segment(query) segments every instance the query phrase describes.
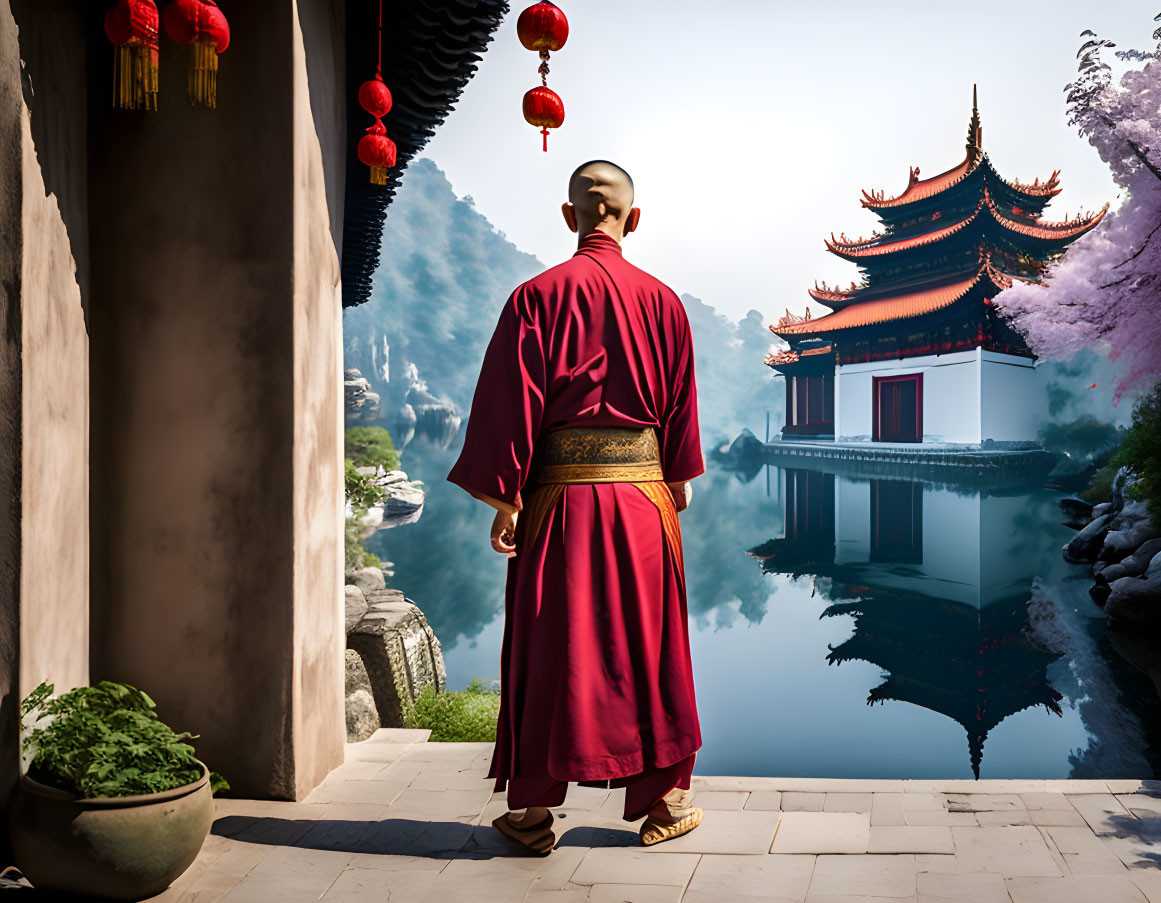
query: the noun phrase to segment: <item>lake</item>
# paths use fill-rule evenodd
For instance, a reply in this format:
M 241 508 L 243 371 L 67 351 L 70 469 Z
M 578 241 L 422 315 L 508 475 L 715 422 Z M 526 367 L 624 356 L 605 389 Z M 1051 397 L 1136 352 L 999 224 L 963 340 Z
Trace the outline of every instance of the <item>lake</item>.
M 1154 654 L 1111 632 L 1088 594 L 1089 568 L 1065 564 L 1059 551 L 1073 531 L 1060 524 L 1059 494 L 1038 488 L 990 491 L 898 479 L 859 479 L 816 471 L 762 466 L 755 474 L 732 474 L 711 461 L 708 473 L 694 481 L 693 504 L 681 515 L 699 709 L 704 742 L 695 771 L 700 774 L 864 778 L 1137 778 L 1161 776 L 1161 706 L 1154 683 L 1116 651 L 1117 647 L 1150 668 Z M 366 544 L 396 570 L 390 583 L 421 606 L 443 644 L 451 688 L 498 677 L 506 560 L 489 548 L 490 510 L 444 479 L 458 451 L 409 447 L 402 466 L 427 486 L 425 510 L 418 523 L 380 532 Z

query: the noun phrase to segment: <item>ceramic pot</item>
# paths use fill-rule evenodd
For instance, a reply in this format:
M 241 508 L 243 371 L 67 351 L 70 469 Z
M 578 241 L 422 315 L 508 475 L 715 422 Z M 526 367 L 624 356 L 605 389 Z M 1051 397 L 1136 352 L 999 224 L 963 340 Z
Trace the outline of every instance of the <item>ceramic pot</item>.
M 200 762 L 203 772 L 199 781 L 163 792 L 122 797 L 86 798 L 41 784 L 23 774 L 12 796 L 8 821 L 15 864 L 34 886 L 45 890 L 92 895 L 120 900 L 138 900 L 160 893 L 188 868 L 199 852 L 213 821 L 214 805 L 207 768 Z

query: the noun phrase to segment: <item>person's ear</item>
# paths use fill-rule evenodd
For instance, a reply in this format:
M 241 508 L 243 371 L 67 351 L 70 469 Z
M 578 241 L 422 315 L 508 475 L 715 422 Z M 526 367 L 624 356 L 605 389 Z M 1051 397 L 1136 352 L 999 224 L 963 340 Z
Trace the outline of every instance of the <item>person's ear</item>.
M 641 210 L 637 207 L 633 207 L 627 217 L 624 229 L 624 234 L 628 234 L 635 231 L 638 227 L 641 214 Z
M 570 231 L 574 233 L 578 232 L 578 227 L 575 208 L 573 203 L 565 202 L 561 208 L 564 219 Z

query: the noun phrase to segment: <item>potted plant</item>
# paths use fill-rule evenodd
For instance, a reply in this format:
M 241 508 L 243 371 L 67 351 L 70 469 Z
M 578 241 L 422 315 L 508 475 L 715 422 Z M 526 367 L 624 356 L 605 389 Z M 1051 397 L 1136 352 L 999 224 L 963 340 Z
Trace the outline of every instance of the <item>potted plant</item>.
M 36 888 L 136 901 L 164 890 L 195 860 L 213 820 L 213 792 L 229 785 L 194 757 L 194 748 L 184 741 L 195 735 L 175 732 L 156 717 L 154 702 L 142 691 L 127 685 L 104 681 L 93 687 L 79 687 L 53 699 L 53 685 L 41 683 L 20 705 L 25 736 L 21 747 L 28 770 L 21 777 L 9 809 L 9 829 L 16 865 Z

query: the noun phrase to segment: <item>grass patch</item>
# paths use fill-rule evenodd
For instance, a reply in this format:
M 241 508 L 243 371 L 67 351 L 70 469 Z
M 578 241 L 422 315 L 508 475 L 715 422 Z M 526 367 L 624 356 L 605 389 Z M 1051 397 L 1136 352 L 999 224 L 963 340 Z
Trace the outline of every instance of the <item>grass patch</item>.
M 431 729 L 430 740 L 434 742 L 495 742 L 500 700 L 499 690 L 488 688 L 474 678 L 466 689 L 460 692 L 437 692 L 430 687 L 425 688 L 404 715 L 405 728 Z
M 1078 493 L 1079 497 L 1094 505 L 1110 501 L 1112 497 L 1112 488 L 1115 475 L 1119 469 L 1119 465 L 1110 461 L 1096 471 L 1087 488 Z
M 387 430 L 379 427 L 358 427 L 345 430 L 345 455 L 352 460 L 355 467 L 373 467 L 382 466 L 385 471 L 397 470 L 400 465 L 400 459 Z

